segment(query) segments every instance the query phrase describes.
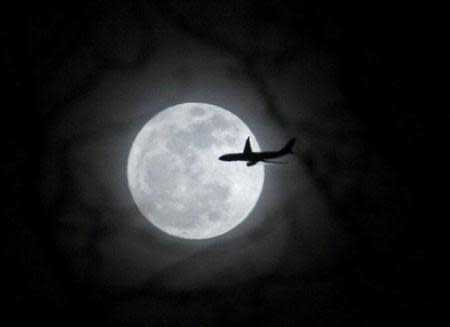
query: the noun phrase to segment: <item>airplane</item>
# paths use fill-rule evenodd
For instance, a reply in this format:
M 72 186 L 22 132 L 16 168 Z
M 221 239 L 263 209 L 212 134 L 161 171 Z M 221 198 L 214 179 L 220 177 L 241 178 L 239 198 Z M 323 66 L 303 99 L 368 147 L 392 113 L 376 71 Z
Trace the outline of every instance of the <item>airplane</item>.
M 247 166 L 252 166 L 260 162 L 280 164 L 285 164 L 285 162 L 280 162 L 268 160 L 269 159 L 277 158 L 288 154 L 292 154 L 292 148 L 295 142 L 295 138 L 292 138 L 282 149 L 278 151 L 264 152 L 253 152 L 251 147 L 250 140 L 249 136 L 246 141 L 244 149 L 242 153 L 235 153 L 225 154 L 217 158 L 222 161 L 247 161 Z

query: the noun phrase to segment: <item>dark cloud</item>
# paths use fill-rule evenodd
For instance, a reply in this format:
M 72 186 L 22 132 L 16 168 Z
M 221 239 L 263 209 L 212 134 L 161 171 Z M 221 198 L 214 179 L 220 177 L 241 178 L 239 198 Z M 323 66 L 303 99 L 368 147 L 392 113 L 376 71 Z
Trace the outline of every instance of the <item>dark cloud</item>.
M 100 1 L 46 5 L 36 4 L 27 12 L 26 39 L 17 31 L 7 35 L 3 57 L 10 85 L 7 90 L 18 110 L 10 110 L 3 130 L 6 134 L 8 159 L 2 163 L 6 181 L 12 180 L 6 199 L 5 228 L 9 235 L 5 269 L 13 272 L 7 283 L 12 285 L 5 298 L 10 299 L 15 320 L 25 315 L 49 325 L 148 326 L 296 325 L 311 326 L 353 326 L 408 325 L 426 320 L 423 316 L 432 300 L 425 296 L 426 264 L 425 221 L 428 216 L 424 202 L 424 119 L 428 101 L 420 83 L 429 72 L 419 64 L 425 60 L 423 33 L 397 6 L 367 8 L 292 1 L 173 1 Z M 189 241 L 170 237 L 148 223 L 135 206 L 127 187 L 126 162 L 131 145 L 142 124 L 166 107 L 183 102 L 208 102 L 231 110 L 250 126 L 262 148 L 278 148 L 292 135 L 298 140 L 288 165 L 267 166 L 264 189 L 253 213 L 236 229 L 220 237 L 203 241 Z M 163 174 L 165 162 L 154 160 L 162 167 L 148 171 L 148 179 L 170 184 L 170 170 Z M 194 127 L 178 136 L 207 147 L 209 139 L 197 139 Z M 210 130 L 230 124 L 215 116 L 210 123 L 197 127 Z M 206 186 L 205 191 L 225 198 L 229 189 Z M 168 141 L 167 148 L 179 152 L 188 150 Z M 197 108 L 192 109 L 195 116 L 204 114 Z M 198 203 L 211 208 L 215 203 Z M 232 135 L 224 141 L 235 143 Z

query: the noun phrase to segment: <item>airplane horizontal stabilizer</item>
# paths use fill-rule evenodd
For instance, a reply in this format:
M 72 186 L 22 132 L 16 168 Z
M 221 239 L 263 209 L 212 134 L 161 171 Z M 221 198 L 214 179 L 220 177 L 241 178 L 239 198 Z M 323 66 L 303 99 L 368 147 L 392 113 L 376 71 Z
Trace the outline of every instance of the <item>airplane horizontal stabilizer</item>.
M 269 161 L 271 160 L 261 160 L 266 163 L 277 164 L 287 164 L 287 162 Z

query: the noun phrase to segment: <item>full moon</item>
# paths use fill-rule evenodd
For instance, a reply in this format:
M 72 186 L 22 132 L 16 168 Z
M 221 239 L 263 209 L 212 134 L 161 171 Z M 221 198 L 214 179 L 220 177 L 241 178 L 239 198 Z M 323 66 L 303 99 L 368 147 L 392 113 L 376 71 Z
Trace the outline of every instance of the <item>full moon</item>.
M 164 109 L 146 123 L 135 138 L 129 154 L 127 170 L 128 182 L 132 196 L 140 211 L 154 226 L 171 235 L 187 239 L 206 239 L 226 233 L 244 221 L 255 206 L 262 190 L 264 179 L 264 167 L 261 163 L 249 168 L 245 162 L 226 162 L 218 160 L 219 156 L 228 153 L 242 152 L 246 138 L 250 137 L 252 147 L 254 151 L 260 151 L 257 140 L 247 125 L 235 115 L 229 111 L 214 105 L 202 103 L 184 103 Z

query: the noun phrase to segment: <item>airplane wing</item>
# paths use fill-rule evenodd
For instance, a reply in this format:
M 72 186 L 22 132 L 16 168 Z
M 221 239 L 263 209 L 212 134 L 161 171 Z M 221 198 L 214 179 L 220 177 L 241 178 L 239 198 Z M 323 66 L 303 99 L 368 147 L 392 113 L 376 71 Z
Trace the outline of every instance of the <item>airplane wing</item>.
M 271 160 L 260 160 L 266 163 L 279 164 L 287 164 L 287 162 L 269 161 Z
M 250 137 L 248 137 L 246 141 L 245 146 L 243 152 L 244 154 L 248 154 L 252 152 L 252 150 L 250 142 Z

